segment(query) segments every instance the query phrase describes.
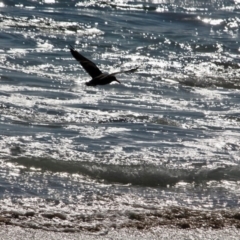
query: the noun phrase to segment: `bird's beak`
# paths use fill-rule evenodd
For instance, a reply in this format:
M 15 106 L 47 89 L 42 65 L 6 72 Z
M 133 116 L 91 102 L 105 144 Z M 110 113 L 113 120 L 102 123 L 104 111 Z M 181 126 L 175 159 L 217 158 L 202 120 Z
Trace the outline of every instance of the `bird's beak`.
M 120 84 L 122 83 L 118 80 L 116 78 L 115 81 L 119 83 Z

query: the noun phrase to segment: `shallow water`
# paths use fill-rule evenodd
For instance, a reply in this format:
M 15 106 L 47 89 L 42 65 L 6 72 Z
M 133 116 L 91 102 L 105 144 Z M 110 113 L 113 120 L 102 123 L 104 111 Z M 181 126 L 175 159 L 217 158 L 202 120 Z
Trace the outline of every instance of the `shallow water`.
M 177 206 L 204 209 L 239 208 L 240 161 L 240 103 L 240 62 L 239 51 L 240 1 L 145 1 L 64 1 L 46 0 L 44 1 L 24 1 L 20 4 L 10 1 L 0 2 L 0 60 L 1 64 L 0 71 L 1 82 L 0 89 L 0 147 L 1 159 L 0 180 L 0 193 L 3 209 L 12 209 L 17 204 L 33 208 L 50 208 L 53 204 L 55 211 L 64 211 L 70 214 L 77 211 L 86 216 L 93 212 L 100 212 L 103 218 L 109 218 L 109 210 L 115 211 L 123 221 L 129 216 L 125 211 L 144 211 L 148 209 L 156 209 L 166 206 Z M 117 76 L 122 83 L 96 87 L 87 87 L 84 83 L 91 79 L 73 58 L 68 48 L 71 44 L 81 53 L 95 62 L 106 73 L 140 66 L 135 74 Z

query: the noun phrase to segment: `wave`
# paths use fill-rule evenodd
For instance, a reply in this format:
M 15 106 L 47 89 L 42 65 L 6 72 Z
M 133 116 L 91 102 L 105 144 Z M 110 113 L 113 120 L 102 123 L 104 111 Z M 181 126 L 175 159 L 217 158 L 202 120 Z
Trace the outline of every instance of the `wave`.
M 2 29 L 11 28 L 22 30 L 25 30 L 26 28 L 30 30 L 31 28 L 31 33 L 39 31 L 44 32 L 52 32 L 56 34 L 60 34 L 65 33 L 63 34 L 86 35 L 99 35 L 103 34 L 103 32 L 95 27 L 84 26 L 84 24 L 81 24 L 77 22 L 72 21 L 72 22 L 61 21 L 57 21 L 50 18 L 45 17 L 47 18 L 35 17 L 36 16 L 30 17 L 13 17 L 0 14 L 0 26 Z
M 83 1 L 85 2 L 80 2 L 76 3 L 75 7 L 93 7 L 106 8 L 106 7 L 114 9 L 123 10 L 133 10 L 138 11 L 136 10 L 147 11 L 155 11 L 159 8 L 158 7 L 157 5 L 141 4 L 142 3 L 131 4 L 127 2 L 126 3 L 122 2 L 106 1 L 96 1 L 98 2 L 92 1 L 86 1 L 88 2 Z
M 219 167 L 212 169 L 207 168 L 181 169 L 171 169 L 166 166 L 146 165 L 148 164 L 138 165 L 119 165 L 100 163 L 75 161 L 75 162 L 62 161 L 46 158 L 38 158 L 18 157 L 10 160 L 24 166 L 28 169 L 31 167 L 37 168 L 41 168 L 42 171 L 65 172 L 72 174 L 76 173 L 90 177 L 96 180 L 103 180 L 109 183 L 115 183 L 130 184 L 134 185 L 155 187 L 158 186 L 164 187 L 177 184 L 178 182 L 199 183 L 203 183 L 209 181 L 219 181 L 223 180 L 240 181 L 240 165 Z
M 203 78 L 197 78 L 192 77 L 192 78 L 183 79 L 179 80 L 179 84 L 180 83 L 187 86 L 196 87 L 208 88 L 211 87 L 219 87 L 229 89 L 240 89 L 240 78 L 236 77 L 237 78 L 230 78 L 214 77 L 206 76 Z
M 99 124 L 122 123 L 144 123 L 164 125 L 178 127 L 182 125 L 176 121 L 170 119 L 166 117 L 152 116 L 137 113 L 127 114 L 113 112 L 112 114 L 108 112 L 103 112 L 100 116 L 98 110 L 94 111 L 90 111 L 82 109 L 81 111 L 73 112 L 64 111 L 63 109 L 53 106 L 53 104 L 46 104 L 44 105 L 36 100 L 35 104 L 33 108 L 26 107 L 20 104 L 20 101 L 16 97 L 14 98 L 18 101 L 10 103 L 8 98 L 4 99 L 0 106 L 0 114 L 8 119 L 11 123 L 36 126 L 51 127 L 66 127 L 66 124 L 77 124 L 81 126 L 83 124 Z M 8 93 L 0 92 L 0 95 L 9 97 Z M 55 95 L 53 91 L 51 91 L 51 95 Z M 74 96 L 71 96 L 69 92 L 69 97 L 74 98 Z M 64 96 L 64 92 L 60 94 Z M 43 93 L 46 94 L 47 92 Z
M 225 3 L 219 3 L 219 1 L 213 2 L 215 1 L 207 2 L 198 2 L 191 1 L 186 4 L 185 2 L 165 1 L 135 1 L 137 2 L 131 1 L 118 1 L 107 0 L 103 1 L 80 1 L 75 4 L 75 7 L 80 8 L 80 7 L 93 8 L 108 8 L 120 10 L 125 11 L 132 11 L 165 12 L 181 12 L 192 13 L 205 12 L 209 11 L 209 9 L 214 7 L 219 8 L 224 11 L 237 11 L 239 8 L 239 6 L 235 5 L 226 6 Z M 215 21 L 212 19 L 211 24 Z M 206 21 L 208 20 L 203 19 Z
M 238 75 L 240 68 L 240 64 L 235 62 L 214 61 L 212 62 L 204 62 L 200 63 L 197 65 L 193 65 L 189 64 L 189 65 L 185 67 L 185 71 L 188 71 L 188 75 L 181 79 L 178 79 L 178 82 L 184 85 L 194 87 L 200 87 L 204 88 L 213 87 L 219 87 L 229 89 L 240 89 L 240 79 Z M 203 68 L 207 70 L 204 72 Z M 199 72 L 203 74 L 200 76 Z M 195 74 L 195 73 L 195 72 L 199 74 Z

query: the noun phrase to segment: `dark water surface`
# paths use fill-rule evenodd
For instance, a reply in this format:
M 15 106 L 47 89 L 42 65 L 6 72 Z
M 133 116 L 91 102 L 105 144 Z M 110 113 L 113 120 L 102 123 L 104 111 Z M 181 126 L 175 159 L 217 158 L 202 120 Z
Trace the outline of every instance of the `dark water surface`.
M 189 207 L 200 209 L 238 208 L 240 203 L 240 70 L 240 1 L 160 1 L 59 1 L 15 1 L 0 1 L 0 152 L 1 156 L 0 183 L 1 209 L 14 209 L 16 205 L 34 210 L 43 208 L 47 211 L 63 212 L 70 215 L 78 214 L 89 219 L 88 224 L 115 216 L 115 220 L 123 222 L 129 218 L 129 211 L 145 213 L 146 209 L 157 209 L 167 206 Z M 91 78 L 73 58 L 68 49 L 70 44 L 85 56 L 91 59 L 105 72 L 112 72 L 140 66 L 136 73 L 129 75 L 119 75 L 118 79 L 123 83 L 89 88 L 83 84 Z M 99 212 L 99 220 L 90 217 Z

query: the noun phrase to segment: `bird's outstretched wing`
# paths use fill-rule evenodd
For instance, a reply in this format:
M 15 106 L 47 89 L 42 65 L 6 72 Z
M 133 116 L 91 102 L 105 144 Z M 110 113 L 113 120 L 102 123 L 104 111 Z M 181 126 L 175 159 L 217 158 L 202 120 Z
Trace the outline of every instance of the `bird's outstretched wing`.
M 71 46 L 70 47 L 70 51 L 72 55 L 81 65 L 89 75 L 93 78 L 94 78 L 102 74 L 102 73 L 98 67 L 97 67 L 95 63 L 86 58 L 78 52 Z
M 110 74 L 105 76 L 101 77 L 101 79 L 111 76 L 114 76 L 121 73 L 132 73 L 136 71 L 139 67 L 138 65 L 138 67 L 128 70 L 116 72 Z

